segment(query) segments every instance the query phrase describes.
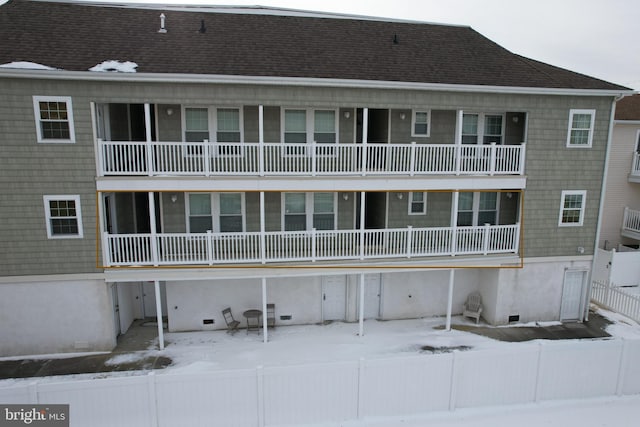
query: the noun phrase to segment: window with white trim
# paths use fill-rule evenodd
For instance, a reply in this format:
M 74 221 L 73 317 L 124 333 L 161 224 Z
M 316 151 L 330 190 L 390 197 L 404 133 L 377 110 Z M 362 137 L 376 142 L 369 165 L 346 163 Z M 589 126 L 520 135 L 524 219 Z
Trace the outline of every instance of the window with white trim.
M 458 203 L 457 226 L 480 226 L 486 224 L 496 225 L 498 221 L 498 193 L 494 192 L 460 192 L 458 198 Z
M 283 193 L 282 202 L 283 205 L 282 226 L 283 231 L 292 231 L 309 230 L 312 228 L 319 230 L 330 230 L 335 229 L 336 219 L 336 197 L 337 193 L 329 192 L 312 192 L 308 193 Z
M 337 138 L 336 133 L 336 112 L 333 110 L 314 110 L 314 140 L 318 143 L 335 143 Z
M 493 144 L 502 144 L 504 132 L 504 124 L 503 115 L 500 114 L 470 113 L 463 114 L 462 133 L 462 144 Z
M 427 197 L 426 192 L 409 192 L 409 198 L 408 196 L 409 201 L 408 206 L 408 215 L 426 215 L 426 201 Z
M 322 109 L 284 109 L 282 117 L 283 122 L 282 126 L 283 132 L 282 139 L 285 144 L 304 144 L 314 141 L 318 143 L 334 143 L 338 142 L 338 127 L 337 114 L 336 110 Z
M 245 229 L 245 202 L 244 193 L 188 193 L 187 197 L 188 201 L 186 205 L 187 214 L 187 232 L 194 233 L 205 233 L 210 230 L 214 232 L 243 232 Z
M 430 137 L 430 117 L 431 113 L 430 110 L 424 110 L 420 111 L 414 110 L 412 117 L 412 136 L 419 137 Z
M 201 142 L 210 140 L 208 108 L 185 108 L 184 121 L 184 138 L 185 142 Z
M 36 125 L 37 142 L 42 143 L 75 143 L 75 135 L 71 97 L 55 97 L 33 96 L 34 113 Z
M 559 219 L 559 226 L 583 226 L 584 214 L 586 202 L 586 191 L 582 190 L 572 191 L 567 190 L 562 192 Z
M 79 195 L 52 195 L 43 197 L 48 238 L 52 239 L 69 238 L 83 238 L 83 231 L 80 199 Z
M 595 117 L 595 110 L 570 109 L 568 136 L 567 137 L 567 147 L 577 147 L 588 148 L 592 146 L 593 133 Z

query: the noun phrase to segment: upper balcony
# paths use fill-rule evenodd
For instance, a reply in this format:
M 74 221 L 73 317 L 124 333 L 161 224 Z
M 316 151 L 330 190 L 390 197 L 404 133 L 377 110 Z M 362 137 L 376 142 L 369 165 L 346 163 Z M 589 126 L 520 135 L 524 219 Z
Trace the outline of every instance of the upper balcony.
M 197 176 L 206 177 L 218 175 L 268 176 L 387 175 L 520 175 L 524 174 L 525 145 L 498 145 L 494 143 L 487 145 L 423 144 L 328 144 L 312 143 L 308 144 L 274 143 L 163 142 L 105 141 L 99 139 L 99 176 Z
M 625 207 L 624 212 L 621 234 L 622 236 L 637 240 L 640 240 L 640 211 L 635 210 Z
M 632 160 L 631 171 L 629 175 L 629 182 L 640 183 L 640 153 L 638 152 L 634 152 L 633 158 Z

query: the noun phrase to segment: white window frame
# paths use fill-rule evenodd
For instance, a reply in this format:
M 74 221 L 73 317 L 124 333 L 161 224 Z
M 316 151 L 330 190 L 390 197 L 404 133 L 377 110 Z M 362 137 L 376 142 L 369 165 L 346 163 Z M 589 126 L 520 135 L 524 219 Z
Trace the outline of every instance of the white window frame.
M 83 228 L 81 207 L 79 195 L 44 195 L 43 197 L 46 225 L 47 235 L 49 239 L 79 239 L 83 238 Z M 51 217 L 50 201 L 74 201 L 75 205 L 76 213 L 75 217 Z M 53 232 L 51 220 L 55 218 L 75 218 L 77 224 L 78 232 L 77 234 L 56 234 Z
M 426 215 L 427 211 L 427 192 L 409 192 L 408 199 L 408 215 Z M 413 212 L 412 209 L 412 205 L 414 204 L 413 195 L 416 194 L 423 194 L 423 199 L 421 203 L 423 204 L 422 209 L 421 211 L 417 212 Z
M 221 233 L 220 228 L 220 192 L 209 193 L 195 192 L 189 192 L 185 194 L 185 220 L 187 233 L 191 233 L 189 217 L 191 216 L 190 211 L 190 206 L 189 197 L 193 194 L 209 194 L 212 229 L 211 231 L 215 233 Z M 226 194 L 241 194 L 242 231 L 238 232 L 223 232 L 226 233 L 244 233 L 246 230 L 246 209 L 245 192 L 229 192 Z
M 35 118 L 37 141 L 39 143 L 76 143 L 74 124 L 73 113 L 72 98 L 67 96 L 33 96 L 34 118 Z M 39 102 L 62 102 L 66 103 L 67 111 L 67 120 L 58 120 L 59 122 L 68 122 L 69 132 L 69 138 L 47 138 L 43 137 L 41 125 L 43 121 L 40 117 L 40 109 Z
M 569 116 L 567 136 L 566 147 L 571 148 L 591 148 L 592 146 L 595 123 L 596 109 L 571 109 Z M 588 129 L 576 129 L 572 128 L 574 115 L 578 114 L 583 114 L 590 115 L 591 119 L 590 122 L 590 126 L 588 130 L 588 143 L 586 144 L 572 144 L 571 141 L 572 130 L 586 130 Z
M 459 193 L 473 193 L 472 203 L 472 207 L 471 211 L 472 215 L 472 227 L 479 227 L 485 225 L 479 223 L 480 209 L 480 195 L 483 193 L 496 193 L 496 218 L 495 222 L 497 226 L 500 222 L 500 192 L 464 192 L 460 191 Z M 456 225 L 458 221 L 458 214 L 460 213 L 460 209 L 458 205 L 458 210 L 456 213 Z M 470 212 L 466 210 L 462 212 Z
M 314 201 L 314 192 L 306 192 L 291 191 L 289 192 L 281 192 L 281 230 L 285 232 L 285 200 L 286 194 L 293 193 L 305 193 L 305 230 L 299 230 L 302 231 L 309 231 L 313 229 L 313 222 L 315 210 Z M 337 197 L 339 193 L 327 191 L 327 192 L 322 191 L 321 193 L 333 193 L 333 202 L 334 226 L 333 230 L 337 230 L 338 201 Z
M 315 139 L 315 111 L 334 111 L 335 139 L 335 143 L 317 143 L 320 144 L 339 144 L 339 109 L 335 108 L 320 108 L 288 107 L 281 107 L 281 112 L 280 116 L 281 124 L 281 142 L 286 145 L 285 140 L 285 112 L 291 110 L 305 111 L 305 131 L 306 135 L 305 144 L 311 144 Z
M 470 111 L 463 111 L 463 115 L 462 119 L 464 123 L 464 116 L 468 115 L 471 116 L 476 116 L 478 119 L 476 134 L 464 134 L 464 128 L 461 129 L 461 138 L 460 143 L 464 145 L 491 145 L 489 144 L 484 144 L 485 137 L 496 136 L 495 134 L 486 134 L 486 120 L 487 116 L 497 116 L 501 117 L 501 132 L 500 137 L 501 143 L 496 145 L 503 145 L 505 142 L 505 137 L 506 115 L 502 113 L 483 112 L 481 113 Z M 476 137 L 476 142 L 464 144 L 462 141 L 465 135 Z M 463 123 L 459 124 L 462 128 Z
M 413 137 L 430 137 L 431 123 L 431 109 L 414 109 L 412 112 L 411 135 Z M 415 130 L 415 126 L 417 122 L 417 113 L 427 113 L 427 123 L 426 121 L 427 128 L 427 132 L 423 134 L 424 133 L 417 133 Z
M 239 144 L 241 149 L 231 153 L 226 153 L 218 147 L 209 154 L 212 156 L 219 156 L 236 157 L 244 155 L 244 121 L 243 108 L 238 106 L 227 106 L 195 105 L 182 105 L 182 112 L 181 122 L 182 130 L 182 138 L 183 142 L 186 142 L 186 109 L 206 109 L 207 113 L 209 140 L 210 143 L 218 143 L 217 136 L 219 131 L 218 126 L 218 109 L 234 109 L 239 111 L 239 127 L 240 139 Z M 201 155 L 201 153 L 197 153 L 193 155 Z
M 560 227 L 578 227 L 583 226 L 584 222 L 584 217 L 586 205 L 587 190 L 563 190 L 561 196 L 558 225 Z M 565 201 L 566 197 L 571 195 L 578 195 L 582 196 L 582 201 L 580 209 L 579 218 L 579 222 L 573 223 L 563 223 L 563 214 L 565 210 Z

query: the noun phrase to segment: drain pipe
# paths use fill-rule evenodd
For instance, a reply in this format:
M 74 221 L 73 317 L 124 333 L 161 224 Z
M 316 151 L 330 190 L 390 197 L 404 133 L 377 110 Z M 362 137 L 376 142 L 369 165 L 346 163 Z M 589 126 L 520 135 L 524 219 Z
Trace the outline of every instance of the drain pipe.
M 599 247 L 599 241 L 601 233 L 602 221 L 602 215 L 604 208 L 605 196 L 607 184 L 607 180 L 611 147 L 612 143 L 612 137 L 616 108 L 616 103 L 627 95 L 621 93 L 615 97 L 612 103 L 609 124 L 609 128 L 605 156 L 602 184 L 601 188 L 597 223 L 591 269 L 588 274 L 588 283 L 584 303 L 583 319 L 588 322 L 589 318 L 589 307 L 591 298 L 592 284 L 592 274 L 595 267 L 596 258 Z

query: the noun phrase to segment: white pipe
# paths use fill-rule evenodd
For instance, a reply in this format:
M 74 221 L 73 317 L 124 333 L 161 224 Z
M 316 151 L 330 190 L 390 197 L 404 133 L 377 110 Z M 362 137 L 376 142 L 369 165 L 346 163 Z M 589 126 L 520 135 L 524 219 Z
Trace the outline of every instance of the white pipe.
M 365 282 L 364 273 L 360 273 L 360 284 L 359 307 L 359 336 L 364 336 L 364 326 L 363 322 L 364 312 L 364 304 Z
M 159 344 L 159 349 L 164 351 L 165 345 L 164 341 L 163 322 L 162 309 L 160 287 L 160 283 L 158 280 L 154 280 L 154 285 L 156 304 L 158 332 Z
M 262 318 L 263 322 L 263 342 L 266 343 L 268 342 L 268 332 L 267 309 L 267 296 L 266 281 L 266 277 L 263 276 L 261 279 L 262 285 L 262 310 L 263 314 Z
M 451 331 L 451 320 L 452 310 L 453 292 L 454 284 L 455 270 L 451 269 L 449 273 L 449 279 L 448 298 L 447 307 L 446 324 L 445 331 Z

